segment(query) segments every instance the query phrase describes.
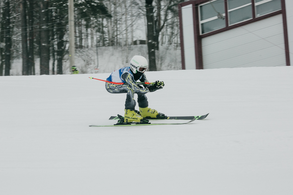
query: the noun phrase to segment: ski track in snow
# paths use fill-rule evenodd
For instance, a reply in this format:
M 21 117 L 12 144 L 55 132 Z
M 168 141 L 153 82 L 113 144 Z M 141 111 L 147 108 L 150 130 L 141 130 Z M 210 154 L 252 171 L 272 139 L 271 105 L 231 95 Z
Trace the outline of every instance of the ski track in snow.
M 0 194 L 7 195 L 27 194 L 32 195 L 97 195 L 179 195 L 261 195 L 293 195 L 293 189 L 293 67 L 272 67 L 268 68 L 246 68 L 207 70 L 194 70 L 146 72 L 149 81 L 162 80 L 166 83 L 165 89 L 148 94 L 149 106 L 168 115 L 197 115 L 210 113 L 207 119 L 180 126 L 157 126 L 90 128 L 88 124 L 113 124 L 107 118 L 112 115 L 124 113 L 125 94 L 109 94 L 104 88 L 104 82 L 89 80 L 89 76 L 105 79 L 109 73 L 85 75 L 35 76 L 20 76 L 0 77 L 0 105 Z

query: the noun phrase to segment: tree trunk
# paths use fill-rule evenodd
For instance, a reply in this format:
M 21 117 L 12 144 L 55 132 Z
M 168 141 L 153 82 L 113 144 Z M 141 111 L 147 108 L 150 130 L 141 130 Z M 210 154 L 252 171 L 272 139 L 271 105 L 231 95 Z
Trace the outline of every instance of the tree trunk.
M 154 33 L 155 31 L 154 38 L 156 50 L 159 50 L 159 37 L 161 25 L 161 0 L 157 0 L 157 12 L 155 24 L 154 27 L 155 25 Z
M 57 10 L 57 17 L 56 28 L 57 46 L 57 74 L 63 74 L 63 60 L 65 49 L 64 40 L 65 30 L 66 26 L 62 23 L 63 19 L 62 14 L 62 10 L 58 9 L 60 10 Z
M 62 29 L 58 29 L 58 28 L 57 26 L 58 31 L 57 29 L 57 74 L 63 74 L 63 59 L 65 48 L 64 44 L 64 40 L 63 39 L 65 34 L 63 29 L 62 28 L 64 27 L 59 27 Z
M 34 0 L 28 0 L 29 4 L 28 10 L 28 14 L 29 32 L 29 50 L 28 59 L 29 57 L 28 64 L 28 74 L 31 75 L 35 75 L 35 70 L 34 53 Z
M 5 76 L 10 76 L 11 60 L 11 53 L 12 43 L 11 32 L 10 9 L 10 1 L 8 0 L 6 0 L 4 5 L 5 13 L 5 19 L 4 17 L 5 25 L 4 23 L 5 31 L 4 30 L 5 38 L 5 52 L 4 50 L 5 56 Z
M 114 32 L 115 30 L 114 36 L 115 42 L 115 46 L 119 45 L 118 44 L 118 40 L 119 42 L 118 37 L 118 33 L 119 35 L 118 28 L 118 18 L 117 9 L 118 5 L 117 0 L 113 1 L 115 2 L 114 5 L 115 6 L 114 9 L 114 18 L 115 28 Z
M 28 75 L 28 50 L 27 33 L 27 13 L 26 15 L 27 9 L 27 4 L 26 0 L 21 0 L 20 3 L 20 9 L 21 27 L 21 33 L 22 51 L 22 75 Z
M 79 43 L 78 41 L 79 45 L 78 43 L 78 48 L 82 49 L 83 47 L 83 42 L 82 27 L 82 19 L 79 19 L 78 26 L 78 31 Z
M 94 34 L 94 28 L 90 28 L 91 38 L 90 47 L 93 48 L 95 44 L 93 43 L 95 43 Z
M 2 9 L 0 8 L 0 12 L 2 19 L 1 21 L 0 19 L 0 76 L 3 76 L 3 73 L 4 61 L 5 63 L 4 58 L 4 43 L 3 45 L 4 41 L 4 23 L 5 13 L 4 9 Z M 2 0 L 0 3 L 0 7 L 5 7 L 4 6 Z M 3 12 L 1 11 L 3 10 Z
M 134 40 L 134 35 L 133 24 L 131 24 L 130 28 L 131 26 L 131 37 L 130 44 L 131 46 Z M 130 15 L 132 21 L 133 20 L 134 20 L 133 16 L 134 18 L 133 13 L 133 6 L 131 2 L 130 9 L 130 13 L 131 17 Z
M 90 25 L 88 20 L 85 20 L 85 39 L 84 46 L 85 48 L 89 48 L 89 32 L 88 34 Z
M 107 29 L 108 34 L 109 46 L 114 46 L 115 42 L 114 44 L 115 41 L 114 40 L 114 30 L 113 21 L 112 23 L 113 19 L 111 18 L 107 18 L 107 22 L 108 28 L 107 27 L 108 31 Z M 108 7 L 108 11 L 112 14 L 113 14 L 112 11 L 112 2 L 109 2 Z
M 125 59 L 125 63 L 128 63 L 129 61 L 128 57 L 129 58 L 128 43 L 128 16 L 127 12 L 128 14 L 127 4 L 127 0 L 124 0 L 125 16 L 125 32 L 126 30 L 125 35 L 125 44 L 126 50 L 125 48 L 126 54 Z
M 105 39 L 104 26 L 104 17 L 102 14 L 101 19 L 101 27 L 102 41 L 102 46 L 105 46 Z
M 49 37 L 48 18 L 49 14 L 48 10 L 49 6 L 49 1 L 47 0 L 40 2 L 40 27 L 41 25 L 40 34 L 40 54 L 41 52 L 40 59 L 40 75 L 45 74 L 49 75 L 49 70 L 50 52 Z
M 174 6 L 174 4 L 172 5 L 173 0 L 171 0 L 165 1 L 164 9 L 164 13 L 163 14 L 161 13 L 162 11 L 162 0 L 157 0 L 156 18 L 154 24 L 154 41 L 156 45 L 155 46 L 156 50 L 159 50 L 159 39 L 161 31 L 163 30 L 167 21 L 168 15 L 169 10 Z M 163 16 L 163 18 L 162 19 L 162 14 Z
M 51 24 L 50 25 L 50 34 L 51 36 L 50 43 L 52 58 L 52 74 L 54 75 L 56 71 L 55 70 L 55 49 L 54 45 L 55 33 L 55 23 L 54 10 L 52 9 L 50 9 L 49 14 L 49 20 Z
M 152 4 L 153 2 L 153 0 L 146 0 L 146 9 L 147 27 L 147 44 L 148 48 L 149 64 L 149 70 L 151 71 L 155 71 L 157 70 L 156 63 L 156 57 L 155 48 L 156 48 L 154 40 L 154 8 Z

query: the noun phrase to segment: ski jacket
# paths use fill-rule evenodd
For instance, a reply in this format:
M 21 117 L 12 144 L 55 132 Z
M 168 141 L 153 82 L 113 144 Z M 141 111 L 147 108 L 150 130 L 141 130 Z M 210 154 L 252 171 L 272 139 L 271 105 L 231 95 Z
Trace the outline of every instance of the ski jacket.
M 130 68 L 131 67 L 125 67 L 111 73 L 109 77 L 105 80 L 112 82 L 122 83 L 126 84 L 131 87 L 131 89 L 137 93 L 146 93 L 150 91 L 148 89 L 139 87 L 136 83 L 137 80 L 139 80 L 142 82 L 148 82 L 148 81 L 144 73 L 141 73 L 139 72 L 135 74 L 134 75 Z

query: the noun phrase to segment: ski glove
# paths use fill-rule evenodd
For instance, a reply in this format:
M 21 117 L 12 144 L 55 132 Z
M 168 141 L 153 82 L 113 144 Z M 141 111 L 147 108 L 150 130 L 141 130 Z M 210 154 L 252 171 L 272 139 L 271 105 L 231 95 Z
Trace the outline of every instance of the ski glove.
M 152 83 L 148 86 L 146 87 L 148 88 L 150 92 L 154 92 L 155 91 L 163 88 L 164 86 L 164 82 L 162 81 L 157 81 Z

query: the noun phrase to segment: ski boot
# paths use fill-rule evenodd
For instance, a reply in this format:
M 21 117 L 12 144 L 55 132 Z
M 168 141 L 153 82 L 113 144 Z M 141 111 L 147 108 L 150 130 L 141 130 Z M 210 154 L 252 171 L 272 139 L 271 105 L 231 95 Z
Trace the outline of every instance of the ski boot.
M 149 107 L 143 108 L 140 107 L 139 110 L 140 110 L 140 114 L 143 118 L 152 119 L 166 119 L 167 117 L 166 115 L 158 112 L 154 109 L 148 108 Z
M 127 109 L 125 109 L 124 122 L 125 123 L 146 123 L 149 121 L 144 120 L 142 116 L 140 115 L 138 111 Z

